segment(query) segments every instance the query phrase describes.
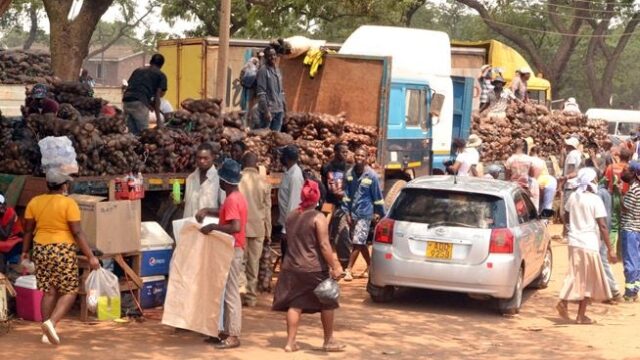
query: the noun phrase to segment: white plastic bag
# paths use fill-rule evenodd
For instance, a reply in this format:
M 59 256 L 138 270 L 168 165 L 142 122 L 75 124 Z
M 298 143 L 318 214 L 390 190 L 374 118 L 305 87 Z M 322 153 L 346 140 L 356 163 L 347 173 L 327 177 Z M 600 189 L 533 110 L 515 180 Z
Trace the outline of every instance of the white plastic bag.
M 38 144 L 42 155 L 41 164 L 45 172 L 50 169 L 56 169 L 65 174 L 70 175 L 78 172 L 78 165 L 76 159 L 76 152 L 70 139 L 65 136 L 57 137 L 49 136 L 39 141 Z
M 103 268 L 98 268 L 100 269 L 91 271 L 85 283 L 85 287 L 87 299 L 87 307 L 92 313 L 96 313 L 98 302 L 100 297 L 119 298 L 120 296 L 119 282 L 117 276 Z

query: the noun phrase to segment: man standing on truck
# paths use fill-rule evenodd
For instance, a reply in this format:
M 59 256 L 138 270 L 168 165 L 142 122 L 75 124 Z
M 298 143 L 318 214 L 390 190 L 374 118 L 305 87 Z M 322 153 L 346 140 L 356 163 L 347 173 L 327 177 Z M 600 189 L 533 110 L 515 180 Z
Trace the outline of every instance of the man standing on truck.
M 480 96 L 479 101 L 480 103 L 479 112 L 482 112 L 488 108 L 490 104 L 489 99 L 489 94 L 492 89 L 492 69 L 491 65 L 486 64 L 481 67 L 481 73 L 478 79 L 480 86 Z
M 123 109 L 127 117 L 127 124 L 129 131 L 135 135 L 139 135 L 141 132 L 149 127 L 149 109 L 155 111 L 156 119 L 161 119 L 161 113 L 160 109 L 161 99 L 167 90 L 167 77 L 161 70 L 165 60 L 161 54 L 154 54 L 151 58 L 149 66 L 141 67 L 135 70 L 130 77 L 128 81 L 128 85 L 123 95 Z M 157 127 L 162 127 L 164 122 L 158 121 Z
M 345 273 L 345 281 L 353 281 L 352 269 L 360 253 L 362 254 L 367 266 L 367 268 L 361 276 L 367 276 L 370 263 L 370 254 L 367 246 L 367 242 L 373 221 L 374 225 L 380 218 L 385 216 L 384 201 L 378 176 L 374 170 L 368 166 L 366 161 L 368 152 L 365 148 L 361 147 L 355 151 L 354 158 L 355 164 L 346 174 L 346 179 L 342 204 L 343 210 L 347 217 L 347 221 L 350 226 L 353 249 Z
M 225 196 L 220 189 L 218 173 L 214 165 L 216 151 L 210 143 L 202 143 L 198 148 L 196 152 L 196 161 L 197 169 L 187 177 L 185 188 L 185 198 L 184 217 L 188 217 L 195 216 L 200 209 L 207 208 L 211 208 L 218 209 Z
M 258 71 L 256 77 L 256 95 L 258 99 L 258 107 L 261 119 L 260 128 L 269 128 L 274 131 L 281 131 L 282 126 L 286 111 L 286 104 L 282 79 L 282 75 L 276 63 L 277 57 L 277 51 L 270 46 L 265 49 L 265 64 Z
M 333 205 L 333 210 L 329 227 L 330 239 L 335 246 L 339 261 L 344 268 L 347 265 L 350 257 L 349 231 L 346 225 L 345 213 L 342 211 L 341 204 L 344 194 L 345 175 L 347 170 L 347 159 L 349 152 L 348 146 L 344 143 L 337 143 L 334 147 L 334 155 L 333 159 L 322 167 L 321 172 L 322 182 L 327 190 L 326 202 Z
M 528 102 L 527 83 L 531 76 L 531 70 L 527 66 L 516 71 L 516 75 L 512 81 L 511 86 L 511 90 L 515 97 L 520 100 L 524 102 Z

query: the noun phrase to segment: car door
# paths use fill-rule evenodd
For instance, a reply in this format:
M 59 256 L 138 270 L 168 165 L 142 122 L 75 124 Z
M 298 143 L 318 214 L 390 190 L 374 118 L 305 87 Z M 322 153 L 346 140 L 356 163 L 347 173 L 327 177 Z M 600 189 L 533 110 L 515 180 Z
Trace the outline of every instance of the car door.
M 537 215 L 534 208 L 533 213 L 528 205 L 532 203 L 526 194 L 519 189 L 514 192 L 513 196 L 514 206 L 516 213 L 517 224 L 516 225 L 515 238 L 517 243 L 514 247 L 518 250 L 522 259 L 525 263 L 525 272 L 524 277 L 526 281 L 536 274 L 540 266 L 536 257 L 537 251 L 535 244 L 536 229 L 534 225 Z
M 529 214 L 529 224 L 532 231 L 532 237 L 534 252 L 533 250 L 532 256 L 533 262 L 531 262 L 532 266 L 532 270 L 539 270 L 544 260 L 545 244 L 545 232 L 546 228 L 541 221 L 537 210 L 528 194 L 523 193 L 523 197 L 527 206 Z

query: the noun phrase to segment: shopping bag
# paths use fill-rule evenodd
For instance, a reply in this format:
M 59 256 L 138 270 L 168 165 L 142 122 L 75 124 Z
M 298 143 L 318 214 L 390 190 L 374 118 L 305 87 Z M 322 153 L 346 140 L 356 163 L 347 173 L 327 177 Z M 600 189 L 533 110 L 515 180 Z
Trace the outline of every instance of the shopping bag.
M 323 281 L 314 289 L 314 293 L 322 304 L 329 305 L 337 305 L 339 302 L 340 293 L 340 289 L 339 285 L 337 281 L 331 278 L 327 278 L 327 279 Z
M 110 312 L 115 315 L 115 306 L 116 303 L 120 304 L 120 295 L 119 282 L 117 276 L 104 268 L 100 268 L 91 272 L 85 282 L 85 287 L 87 299 L 87 306 L 89 310 L 94 313 L 97 313 L 99 303 L 100 305 L 104 304 L 106 310 L 110 307 L 114 308 Z M 118 306 L 117 312 L 119 317 L 120 310 Z

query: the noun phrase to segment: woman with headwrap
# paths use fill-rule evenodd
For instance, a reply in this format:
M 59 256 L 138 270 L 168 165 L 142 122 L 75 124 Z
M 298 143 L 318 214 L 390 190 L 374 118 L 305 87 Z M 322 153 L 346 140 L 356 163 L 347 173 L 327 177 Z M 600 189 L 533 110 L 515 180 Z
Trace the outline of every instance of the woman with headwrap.
M 579 306 L 576 320 L 577 324 L 591 324 L 595 322 L 585 315 L 587 306 L 590 300 L 601 301 L 609 300 L 612 296 L 599 254 L 600 240 L 607 246 L 610 263 L 617 262 L 615 251 L 610 244 L 607 226 L 607 214 L 604 203 L 597 194 L 597 174 L 593 168 L 582 168 L 577 175 L 577 188 L 567 201 L 565 208 L 565 223 L 570 223 L 569 234 L 568 232 L 569 269 L 564 281 L 556 308 L 562 318 L 569 319 L 568 310 L 568 302 L 578 302 Z
M 281 272 L 276 285 L 272 309 L 276 311 L 287 311 L 287 343 L 285 347 L 285 352 L 293 352 L 298 350 L 296 339 L 299 321 L 302 313 L 315 313 L 320 312 L 324 331 L 324 339 L 323 350 L 328 352 L 341 351 L 345 347 L 335 342 L 333 338 L 333 328 L 334 310 L 338 305 L 326 305 L 321 303 L 313 291 L 319 284 L 330 276 L 335 279 L 339 278 L 343 273 L 343 269 L 333 254 L 328 234 L 328 221 L 324 215 L 315 209 L 320 198 L 320 192 L 317 181 L 306 180 L 301 191 L 301 202 L 299 207 L 288 215 L 286 221 L 288 252 L 282 263 Z

